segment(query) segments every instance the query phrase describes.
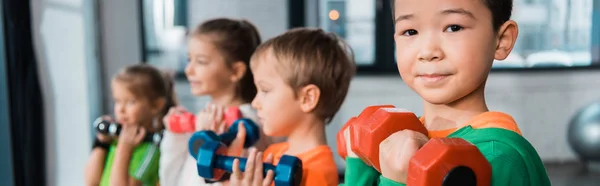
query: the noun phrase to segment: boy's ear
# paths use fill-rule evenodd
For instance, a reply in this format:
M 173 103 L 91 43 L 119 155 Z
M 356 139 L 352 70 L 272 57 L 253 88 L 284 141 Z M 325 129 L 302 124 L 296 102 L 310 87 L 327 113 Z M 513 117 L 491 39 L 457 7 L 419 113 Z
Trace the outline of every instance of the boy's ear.
M 317 86 L 313 84 L 310 84 L 300 89 L 298 94 L 301 107 L 302 111 L 306 113 L 311 112 L 315 109 L 318 104 L 320 96 L 320 90 Z
M 246 72 L 248 67 L 245 63 L 241 61 L 237 61 L 232 64 L 232 75 L 230 78 L 230 79 L 232 82 L 236 82 L 240 80 L 244 75 Z
M 506 59 L 512 50 L 515 44 L 516 40 L 518 36 L 518 26 L 516 22 L 512 20 L 509 20 L 502 25 L 498 31 L 497 40 L 497 44 L 495 54 L 495 56 L 494 56 L 496 60 L 502 60 Z

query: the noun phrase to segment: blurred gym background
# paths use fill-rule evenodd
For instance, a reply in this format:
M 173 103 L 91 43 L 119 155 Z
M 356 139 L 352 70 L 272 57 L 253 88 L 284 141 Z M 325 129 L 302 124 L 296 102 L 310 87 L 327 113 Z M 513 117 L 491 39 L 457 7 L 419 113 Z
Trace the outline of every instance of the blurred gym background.
M 111 76 L 124 66 L 144 62 L 178 73 L 176 88 L 180 102 L 189 109 L 198 110 L 208 99 L 190 95 L 189 86 L 182 72 L 186 62 L 186 33 L 204 20 L 219 17 L 246 18 L 257 26 L 264 41 L 293 27 L 319 27 L 344 37 L 353 48 L 359 69 L 345 103 L 328 128 L 328 143 L 336 150 L 335 135 L 348 118 L 359 113 L 366 106 L 376 104 L 393 104 L 421 114 L 422 108 L 420 98 L 401 82 L 395 65 L 393 32 L 389 1 L 385 0 L 106 0 L 3 0 L 0 6 L 0 150 L 0 185 L 37 185 L 60 186 L 83 185 L 83 168 L 88 156 L 93 137 L 91 122 L 101 114 L 112 113 L 109 86 Z M 519 24 L 520 34 L 514 50 L 507 60 L 496 62 L 487 84 L 486 96 L 490 109 L 509 113 L 516 119 L 524 135 L 535 147 L 546 164 L 553 185 L 596 185 L 600 180 L 600 103 L 600 0 L 515 0 L 514 18 Z M 336 156 L 339 170 L 343 173 L 344 162 Z

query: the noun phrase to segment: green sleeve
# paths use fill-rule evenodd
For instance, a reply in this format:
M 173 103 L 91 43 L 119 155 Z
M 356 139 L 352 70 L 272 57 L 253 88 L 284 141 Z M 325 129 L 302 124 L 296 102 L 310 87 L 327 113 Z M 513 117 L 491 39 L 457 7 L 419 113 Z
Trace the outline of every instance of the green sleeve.
M 160 153 L 158 147 L 154 145 L 147 143 L 143 143 L 137 147 L 134 151 L 130 164 L 129 171 L 130 176 L 140 181 L 145 185 L 156 185 L 158 178 L 158 169 Z
M 527 172 L 527 168 L 523 160 L 520 156 L 519 153 L 510 146 L 492 141 L 476 144 L 476 145 L 489 162 L 492 167 L 492 186 L 502 186 L 509 185 L 514 186 L 529 185 L 529 180 Z M 399 183 L 381 176 L 379 177 L 379 186 L 405 186 L 405 184 Z
M 344 184 L 340 184 L 340 186 L 350 186 L 354 185 L 363 186 L 367 186 L 371 185 L 372 186 L 377 185 L 378 178 L 380 174 L 377 170 L 367 165 L 359 158 L 355 158 L 347 157 L 346 160 L 346 167 L 345 171 Z
M 380 176 L 379 181 L 379 186 L 406 186 L 406 184 L 396 182 L 396 181 L 383 177 L 385 176 Z
M 492 168 L 492 186 L 498 186 L 509 185 L 514 186 L 529 185 L 529 176 L 526 165 L 523 159 L 520 155 L 514 148 L 509 145 L 502 143 L 494 141 L 487 142 L 475 144 L 480 150 L 487 160 L 489 161 Z

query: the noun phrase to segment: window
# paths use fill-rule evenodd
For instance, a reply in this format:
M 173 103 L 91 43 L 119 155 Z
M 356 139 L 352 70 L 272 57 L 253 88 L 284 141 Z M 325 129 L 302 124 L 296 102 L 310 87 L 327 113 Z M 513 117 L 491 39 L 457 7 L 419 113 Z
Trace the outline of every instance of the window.
M 494 62 L 493 69 L 552 69 L 600 67 L 600 15 L 593 15 L 600 12 L 600 0 L 515 0 L 512 19 L 519 24 L 519 36 L 513 50 L 506 60 Z M 395 72 L 395 48 L 392 37 L 393 29 L 390 4 L 390 0 L 318 0 L 319 20 L 318 26 L 328 31 L 336 33 L 347 41 L 354 50 L 356 61 L 359 68 L 359 73 L 372 72 L 377 74 L 383 72 Z
M 320 0 L 322 11 L 320 11 L 320 27 L 327 31 L 335 33 L 344 38 L 353 49 L 357 65 L 373 65 L 375 58 L 375 1 L 355 0 Z
M 600 34 L 597 32 L 592 32 L 593 23 L 597 26 L 599 20 L 593 21 L 593 0 L 515 0 L 513 18 L 519 25 L 519 37 L 511 54 L 506 60 L 494 62 L 494 68 L 536 68 L 559 67 L 584 67 L 594 65 L 599 65 L 596 63 L 592 64 L 592 53 L 597 51 L 592 51 L 592 40 L 593 34 Z
M 370 1 L 366 0 L 317 0 L 318 20 L 317 26 L 327 31 L 335 33 L 346 40 L 353 50 L 356 63 L 358 67 L 358 72 L 362 74 L 378 74 L 382 72 L 397 72 L 394 62 L 393 49 L 394 45 L 392 36 L 393 32 L 392 22 L 389 1 L 385 0 Z M 308 6 L 308 8 L 316 8 Z M 310 12 L 306 15 L 310 16 Z

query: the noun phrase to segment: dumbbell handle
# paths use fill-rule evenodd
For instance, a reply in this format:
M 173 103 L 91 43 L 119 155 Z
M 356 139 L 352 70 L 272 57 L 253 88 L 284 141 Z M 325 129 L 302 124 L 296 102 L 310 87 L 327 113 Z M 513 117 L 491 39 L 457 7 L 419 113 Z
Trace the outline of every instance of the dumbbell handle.
M 232 157 L 230 156 L 217 155 L 215 164 L 215 168 L 224 170 L 230 173 L 233 173 L 233 163 L 235 159 L 238 159 L 240 164 L 239 168 L 241 172 L 245 172 L 247 160 L 247 158 Z M 266 177 L 268 170 L 272 170 L 274 174 L 277 167 L 273 165 L 268 163 L 263 163 L 263 177 Z
M 119 136 L 122 130 L 122 125 L 117 123 L 110 122 L 105 120 L 99 120 L 101 121 L 96 121 L 95 126 L 96 130 L 100 133 L 105 135 L 118 136 Z M 161 141 L 162 135 L 159 133 L 154 133 L 150 132 L 145 134 L 143 141 L 146 142 L 158 143 Z
M 219 136 L 221 140 L 220 141 L 224 143 L 227 146 L 231 145 L 232 142 L 236 139 L 237 133 L 238 132 L 229 132 L 229 131 L 219 135 Z M 246 147 L 244 148 L 249 148 L 247 147 Z

